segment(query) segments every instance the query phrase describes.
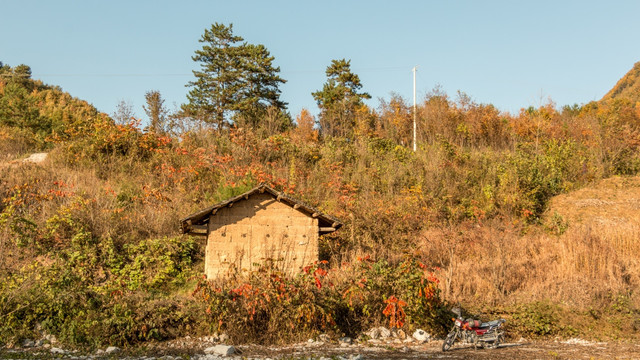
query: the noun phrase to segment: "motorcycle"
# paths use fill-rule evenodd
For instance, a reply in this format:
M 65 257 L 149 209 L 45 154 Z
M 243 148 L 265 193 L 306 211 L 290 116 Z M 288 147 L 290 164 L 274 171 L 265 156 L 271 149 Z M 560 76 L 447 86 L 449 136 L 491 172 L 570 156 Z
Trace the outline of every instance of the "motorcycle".
M 490 349 L 498 347 L 500 343 L 504 342 L 504 331 L 501 325 L 507 321 L 503 319 L 494 320 L 489 322 L 480 322 L 479 320 L 467 319 L 462 318 L 460 310 L 454 311 L 457 317 L 451 319 L 454 321 L 454 325 L 446 337 L 443 343 L 442 350 L 447 352 L 453 345 L 457 339 L 463 343 L 471 344 L 476 348 L 479 346 Z

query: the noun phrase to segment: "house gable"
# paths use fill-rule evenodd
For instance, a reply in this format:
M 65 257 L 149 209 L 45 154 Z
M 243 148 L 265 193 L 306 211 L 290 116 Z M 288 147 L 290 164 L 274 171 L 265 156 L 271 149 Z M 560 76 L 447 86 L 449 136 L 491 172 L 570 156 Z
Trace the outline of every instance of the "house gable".
M 245 193 L 193 214 L 181 220 L 182 233 L 207 236 L 207 242 L 205 258 L 205 275 L 210 279 L 218 277 L 231 269 L 239 270 L 244 269 L 251 270 L 255 265 L 271 261 L 283 271 L 294 273 L 311 262 L 318 259 L 318 240 L 320 235 L 337 230 L 342 224 L 339 220 L 321 213 L 316 209 L 265 186 L 262 185 Z
M 255 194 L 247 200 L 222 209 L 215 215 L 210 216 L 205 264 L 207 278 L 214 278 L 231 269 L 252 269 L 255 265 L 271 261 L 280 269 L 290 272 L 297 272 L 304 266 L 318 258 L 318 219 L 307 216 L 265 194 Z

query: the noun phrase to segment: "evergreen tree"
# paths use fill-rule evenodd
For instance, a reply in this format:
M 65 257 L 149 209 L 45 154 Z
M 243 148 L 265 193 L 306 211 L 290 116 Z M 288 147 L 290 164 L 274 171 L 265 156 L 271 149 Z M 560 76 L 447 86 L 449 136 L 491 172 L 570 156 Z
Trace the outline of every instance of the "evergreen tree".
M 9 65 L 3 64 L 0 60 L 0 80 L 2 80 L 2 78 L 8 77 L 9 74 L 11 74 L 11 68 Z
M 272 65 L 274 58 L 263 45 L 247 44 L 242 37 L 233 35 L 232 24 L 228 26 L 215 22 L 203 35 L 199 41 L 203 44 L 202 49 L 197 50 L 192 59 L 200 64 L 200 70 L 194 71 L 195 80 L 186 85 L 192 88 L 187 96 L 189 102 L 181 107 L 184 113 L 190 117 L 216 125 L 219 129 L 236 116 L 255 119 L 264 113 L 270 106 L 283 110 L 287 104 L 279 100 L 280 92 L 279 85 L 286 82 L 278 76 L 280 69 Z
M 327 67 L 326 71 L 327 81 L 324 85 L 322 90 L 317 91 L 312 94 L 318 105 L 321 111 L 319 123 L 322 132 L 324 136 L 346 136 L 354 126 L 356 109 L 363 104 L 363 100 L 372 98 L 367 92 L 359 92 L 362 86 L 358 75 L 351 72 L 350 65 L 350 60 L 342 59 L 340 60 L 332 60 L 331 65 Z

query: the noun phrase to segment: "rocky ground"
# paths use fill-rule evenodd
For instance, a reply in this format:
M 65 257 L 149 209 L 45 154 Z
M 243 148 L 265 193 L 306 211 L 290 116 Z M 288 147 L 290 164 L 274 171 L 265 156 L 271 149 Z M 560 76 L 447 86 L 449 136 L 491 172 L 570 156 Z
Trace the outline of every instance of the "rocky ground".
M 120 359 L 133 360 L 178 360 L 182 359 L 205 360 L 228 359 L 314 359 L 318 360 L 405 359 L 640 359 L 640 344 L 595 342 L 578 339 L 563 341 L 534 342 L 521 339 L 517 342 L 502 343 L 497 349 L 476 349 L 472 346 L 456 343 L 452 349 L 442 353 L 442 340 L 432 340 L 428 334 L 417 332 L 402 339 L 396 334 L 386 333 L 382 327 L 382 334 L 373 329 L 368 334 L 377 337 L 373 338 L 368 336 L 356 341 L 349 338 L 331 339 L 325 334 L 303 343 L 285 346 L 227 345 L 228 339 L 225 335 L 196 338 L 189 337 L 161 343 L 152 344 L 144 348 L 128 349 L 109 347 L 90 353 L 66 350 L 56 346 L 55 337 L 37 341 L 25 340 L 21 346 L 0 349 L 0 359 L 24 359 L 28 358 L 82 360 Z

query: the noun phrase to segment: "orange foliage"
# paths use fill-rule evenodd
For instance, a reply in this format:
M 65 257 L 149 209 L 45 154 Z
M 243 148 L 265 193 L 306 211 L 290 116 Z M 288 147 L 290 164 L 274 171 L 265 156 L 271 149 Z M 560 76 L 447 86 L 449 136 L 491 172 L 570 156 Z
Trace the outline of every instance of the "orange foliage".
M 303 143 L 318 142 L 318 131 L 314 127 L 316 122 L 314 116 L 304 107 L 296 118 L 296 122 L 297 126 L 292 133 L 292 137 L 294 141 Z
M 383 311 L 383 314 L 389 318 L 389 326 L 392 328 L 396 327 L 399 328 L 403 327 L 405 322 L 406 316 L 405 312 L 403 308 L 408 304 L 403 301 L 392 295 L 388 299 L 384 301 L 387 305 Z

